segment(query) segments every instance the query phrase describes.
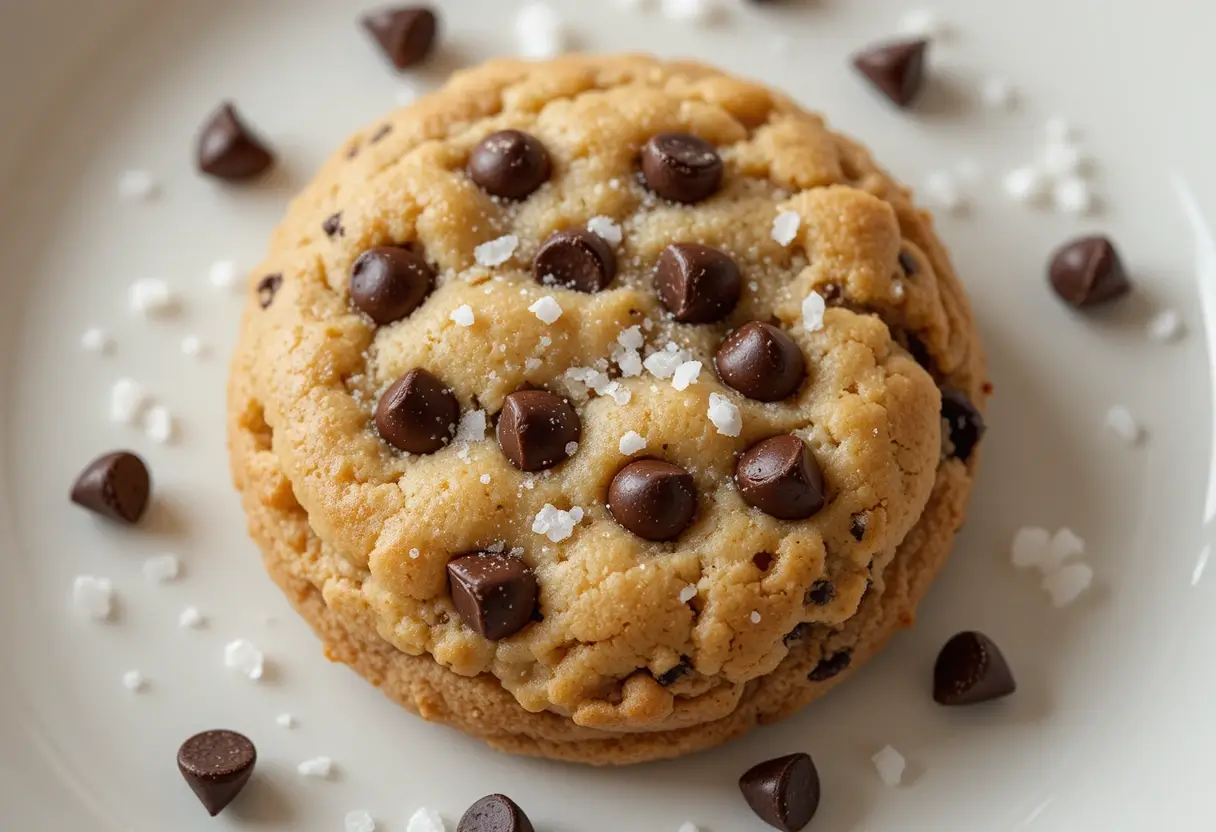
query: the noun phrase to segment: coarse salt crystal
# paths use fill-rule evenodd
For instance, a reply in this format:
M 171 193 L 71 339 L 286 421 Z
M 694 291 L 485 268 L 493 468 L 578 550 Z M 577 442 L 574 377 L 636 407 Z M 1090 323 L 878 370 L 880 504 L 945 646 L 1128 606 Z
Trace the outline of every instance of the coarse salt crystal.
M 466 303 L 454 309 L 450 314 L 450 320 L 460 326 L 464 327 L 468 327 L 472 326 L 475 320 L 475 316 L 471 306 Z
M 761 614 L 757 611 L 752 611 L 749 617 L 752 624 L 756 624 L 760 623 L 761 619 Z
M 298 764 L 297 771 L 300 776 L 319 779 L 329 779 L 333 771 L 333 762 L 329 757 L 323 756 L 320 756 L 304 761 Z
M 260 680 L 264 672 L 264 657 L 262 652 L 251 642 L 245 639 L 236 639 L 227 644 L 224 650 L 224 663 L 227 668 L 237 671 L 252 681 Z
M 678 391 L 682 391 L 686 389 L 692 384 L 696 382 L 702 369 L 702 363 L 699 361 L 688 361 L 679 365 L 673 374 L 671 383 L 672 387 Z
M 240 280 L 239 272 L 235 263 L 227 260 L 221 260 L 213 263 L 209 270 L 209 280 L 215 288 L 229 290 L 237 286 Z
M 823 329 L 826 304 L 823 297 L 814 291 L 806 296 L 802 303 L 801 308 L 803 327 L 809 332 L 815 332 Z
M 622 348 L 633 350 L 637 350 L 641 349 L 644 343 L 644 337 L 639 326 L 635 325 L 622 330 L 617 337 L 617 342 Z
M 891 284 L 891 295 L 894 300 L 902 300 L 905 296 L 906 292 L 906 288 L 903 281 L 898 279 L 894 279 Z
M 637 350 L 619 347 L 614 350 L 613 359 L 617 364 L 622 376 L 627 378 L 641 375 L 644 365 L 640 354 Z
M 662 0 L 661 5 L 662 14 L 669 19 L 699 23 L 709 22 L 719 10 L 714 0 Z
M 981 98 L 985 106 L 991 110 L 998 111 L 1004 111 L 1012 109 L 1017 104 L 1017 94 L 1012 84 L 1005 78 L 997 76 L 990 76 L 983 81 L 981 88 Z
M 277 726 L 287 729 L 293 729 L 297 723 L 296 719 L 291 713 L 281 713 L 275 719 Z
M 1003 187 L 1006 194 L 1012 199 L 1023 204 L 1030 204 L 1042 200 L 1047 193 L 1048 179 L 1040 169 L 1031 165 L 1027 165 L 1008 171 L 1003 180 Z
M 1143 430 L 1126 406 L 1116 405 L 1110 408 L 1106 415 L 1106 424 L 1119 438 L 1129 444 L 1138 444 L 1143 437 Z
M 99 328 L 90 328 L 82 334 L 80 342 L 82 349 L 88 352 L 100 354 L 107 354 L 112 350 L 113 344 L 112 340 L 108 334 L 103 330 Z
M 515 21 L 515 32 L 520 55 L 526 58 L 535 59 L 551 58 L 564 51 L 566 39 L 565 27 L 562 21 L 550 7 L 543 3 L 536 2 L 524 6 L 517 14 Z
M 529 358 L 524 361 L 524 368 L 525 372 L 529 373 L 533 372 L 541 367 L 542 363 L 539 359 L 532 357 Z
M 143 674 L 137 670 L 131 670 L 124 673 L 122 679 L 123 686 L 128 690 L 134 693 L 138 693 L 144 691 L 147 686 L 147 681 Z
M 548 336 L 541 336 L 538 341 L 539 345 L 543 348 L 547 348 L 552 345 L 552 338 Z
M 1091 586 L 1093 578 L 1093 569 L 1084 563 L 1075 563 L 1066 565 L 1044 577 L 1042 584 L 1044 590 L 1050 595 L 1054 607 L 1059 608 L 1069 605 Z
M 934 207 L 950 213 L 961 213 L 967 206 L 967 201 L 959 187 L 955 176 L 949 171 L 934 171 L 926 180 L 924 192 L 927 199 Z
M 149 400 L 141 385 L 129 378 L 122 378 L 115 382 L 110 391 L 110 417 L 113 422 L 123 424 L 133 424 L 147 405 Z
M 512 257 L 518 245 L 518 238 L 514 235 L 508 234 L 477 246 L 474 250 L 474 256 L 477 264 L 486 267 L 498 266 L 507 261 Z
M 1050 540 L 1050 534 L 1047 529 L 1036 527 L 1022 527 L 1015 532 L 1011 546 L 1011 561 L 1014 567 L 1019 569 L 1040 568 L 1046 559 Z
M 403 84 L 399 84 L 394 94 L 394 100 L 397 105 L 402 106 L 406 106 L 413 103 L 419 95 L 419 91 L 413 87 Z
M 434 810 L 424 807 L 418 809 L 410 818 L 407 825 L 406 832 L 446 832 L 446 826 L 441 816 Z
M 1044 125 L 1044 132 L 1049 143 L 1058 144 L 1067 143 L 1073 141 L 1077 138 L 1077 132 L 1075 128 L 1066 118 L 1057 115 L 1049 118 Z
M 914 9 L 907 12 L 900 18 L 899 27 L 904 34 L 933 38 L 941 38 L 949 35 L 949 29 L 936 12 L 929 9 Z
M 719 434 L 734 437 L 740 435 L 742 422 L 739 408 L 723 395 L 716 393 L 711 393 L 709 397 L 708 416 Z
M 1077 176 L 1070 176 L 1056 181 L 1052 189 L 1052 200 L 1056 209 L 1065 213 L 1077 215 L 1083 215 L 1091 213 L 1094 208 L 1095 201 L 1090 185 Z
M 886 745 L 878 752 L 871 757 L 872 761 L 882 782 L 889 787 L 894 787 L 900 784 L 906 765 L 905 757 L 890 745 Z
M 605 394 L 613 399 L 617 405 L 623 406 L 629 403 L 632 397 L 632 392 L 615 381 L 611 381 L 605 389 Z
M 561 316 L 563 311 L 561 307 L 553 296 L 548 295 L 539 299 L 529 306 L 529 311 L 533 312 L 537 318 L 546 324 L 552 324 L 558 320 Z
M 198 629 L 204 626 L 205 622 L 205 618 L 197 607 L 192 606 L 184 608 L 179 615 L 178 622 L 180 627 L 184 629 Z
M 77 610 L 84 615 L 97 621 L 106 621 L 110 619 L 113 613 L 114 595 L 110 579 L 81 575 L 74 578 L 73 589 L 73 601 Z
M 695 824 L 691 822 L 685 822 L 679 827 L 678 832 L 700 832 L 699 828 Z
M 603 216 L 596 216 L 589 220 L 586 228 L 612 246 L 618 246 L 623 241 L 623 234 L 619 225 L 609 217 Z
M 174 433 L 174 420 L 168 409 L 161 405 L 154 405 L 147 409 L 144 419 L 144 427 L 146 435 L 155 442 L 159 444 L 166 444 L 172 440 Z
M 365 810 L 354 810 L 347 813 L 344 818 L 344 832 L 375 832 L 376 828 L 375 822 L 369 813 Z
M 558 509 L 547 502 L 536 516 L 532 525 L 532 532 L 539 534 L 544 534 L 552 543 L 560 542 L 572 536 L 574 528 L 583 518 L 584 514 L 581 507 L 576 506 L 567 511 Z
M 679 593 L 679 599 L 681 603 L 687 603 L 697 596 L 698 592 L 697 588 L 694 584 L 689 584 L 682 588 Z
M 1154 316 L 1147 325 L 1147 333 L 1151 340 L 1161 343 L 1166 343 L 1176 340 L 1182 333 L 1183 326 L 1180 315 L 1174 309 L 1165 309 Z
M 146 317 L 156 317 L 165 316 L 175 311 L 177 302 L 173 292 L 164 281 L 156 279 L 142 279 L 136 281 L 129 286 L 128 296 L 129 304 L 132 311 Z
M 198 336 L 192 335 L 188 335 L 183 338 L 180 345 L 182 353 L 188 356 L 195 357 L 201 357 L 206 351 L 206 346 Z
M 156 196 L 159 191 L 158 183 L 150 172 L 145 170 L 132 169 L 125 171 L 120 175 L 117 186 L 118 193 L 121 198 L 136 201 L 146 201 Z
M 795 211 L 783 211 L 777 215 L 772 224 L 771 236 L 774 241 L 783 246 L 787 246 L 796 238 L 801 222 L 801 216 Z
M 145 560 L 142 567 L 143 574 L 149 582 L 158 584 L 172 581 L 179 577 L 181 570 L 180 560 L 174 554 L 163 554 L 150 557 Z
M 491 475 L 487 474 L 482 474 L 479 478 L 479 482 L 484 485 L 488 485 L 491 481 Z
M 625 455 L 631 455 L 637 453 L 646 448 L 647 440 L 636 431 L 630 430 L 621 436 L 619 443 L 619 452 Z
M 487 427 L 487 413 L 481 409 L 468 411 L 462 414 L 459 421 L 455 437 L 455 442 L 474 442 L 484 440 Z
M 412 559 L 417 559 L 420 555 L 420 550 L 416 547 L 409 549 L 408 556 Z
M 1067 559 L 1085 554 L 1085 542 L 1070 529 L 1065 527 L 1058 530 L 1049 541 L 1040 564 L 1040 568 L 1045 574 L 1060 569 Z
M 643 361 L 644 368 L 660 380 L 666 380 L 671 378 L 678 367 L 690 359 L 692 355 L 687 351 L 679 348 L 673 343 L 669 342 L 664 349 L 654 352 Z
M 1065 177 L 1081 175 L 1087 168 L 1089 160 L 1081 148 L 1075 145 L 1066 143 L 1048 143 L 1044 149 L 1042 161 L 1043 169 L 1050 175 L 1054 177 Z

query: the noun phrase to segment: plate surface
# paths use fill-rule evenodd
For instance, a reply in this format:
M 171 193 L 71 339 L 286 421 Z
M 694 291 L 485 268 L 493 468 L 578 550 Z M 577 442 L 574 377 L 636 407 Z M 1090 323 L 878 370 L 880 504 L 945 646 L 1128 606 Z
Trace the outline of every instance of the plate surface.
M 918 625 L 847 686 L 801 715 L 709 754 L 640 768 L 600 771 L 500 756 L 457 734 L 405 715 L 342 666 L 331 666 L 263 573 L 227 477 L 223 432 L 225 368 L 241 302 L 207 283 L 207 267 L 219 258 L 254 263 L 287 198 L 346 134 L 392 106 L 403 89 L 430 90 L 452 68 L 512 50 L 513 1 L 446 1 L 444 51 L 424 73 L 395 77 L 354 25 L 357 5 L 333 0 L 243 2 L 6 0 L 0 6 L 0 332 L 5 357 L 0 379 L 0 828 L 40 830 L 340 830 L 346 810 L 368 808 L 388 832 L 401 832 L 418 805 L 441 810 L 451 827 L 469 802 L 493 790 L 512 794 L 542 831 L 675 830 L 687 819 L 709 832 L 763 828 L 740 800 L 734 780 L 753 761 L 800 749 L 816 756 L 825 798 L 812 830 L 1216 829 L 1208 779 L 1216 719 L 1216 579 L 1204 576 L 1216 506 L 1208 326 L 1216 319 L 1216 251 L 1208 225 L 1216 221 L 1216 113 L 1200 80 L 1216 78 L 1216 5 L 1178 0 L 1166 16 L 1133 1 L 1034 0 L 1011 4 L 940 0 L 936 8 L 955 33 L 935 50 L 935 88 L 919 116 L 896 114 L 864 89 L 845 64 L 855 46 L 893 34 L 906 5 L 887 0 L 732 4 L 728 21 L 707 29 L 583 0 L 552 0 L 583 48 L 696 56 L 781 86 L 869 144 L 888 167 L 916 187 L 931 172 L 974 159 L 981 171 L 971 215 L 940 221 L 976 305 L 996 384 L 983 475 L 953 561 L 925 603 Z M 1103 212 L 1083 220 L 1019 207 L 1001 196 L 1000 175 L 1037 152 L 1045 119 L 1057 113 L 1077 123 L 1096 162 Z M 1119 242 L 1139 289 L 1119 307 L 1085 318 L 1068 313 L 1044 287 L 1047 253 L 1070 234 L 1104 228 Z M 236 192 L 203 181 L 191 171 L 191 138 L 202 116 L 221 98 L 234 97 L 284 159 L 272 181 Z M 1019 694 L 996 707 L 954 713 L 931 704 L 927 678 L 937 647 L 956 630 L 975 628 L 994 636 L 1018 672 Z M 247 732 L 260 746 L 259 776 L 228 812 L 210 821 L 174 771 L 174 749 L 189 732 L 220 725 Z M 65 492 L 83 462 L 114 446 L 130 446 L 150 460 L 159 499 L 147 524 L 131 532 L 104 526 L 69 505 Z M 1096 586 L 1074 606 L 1055 611 L 1033 577 L 1009 566 L 1008 541 L 1019 525 L 1070 526 L 1086 539 Z M 107 419 L 108 388 L 123 375 L 139 380 L 179 417 L 177 441 L 164 447 Z M 69 604 L 74 575 L 109 576 L 121 597 L 119 620 L 103 626 L 79 618 Z M 163 277 L 184 299 L 180 316 L 149 323 L 127 312 L 126 287 L 140 277 Z M 257 642 L 273 666 L 258 686 L 223 669 L 222 646 L 237 636 Z M 977 90 L 990 75 L 1010 79 L 1023 94 L 1020 109 L 1004 114 L 983 109 Z M 1147 442 L 1130 448 L 1102 426 L 1107 408 L 1123 403 L 1147 426 Z M 118 199 L 116 181 L 130 167 L 153 171 L 164 193 L 148 204 Z M 910 760 L 905 786 L 886 789 L 868 759 L 888 742 Z M 1166 306 L 1181 311 L 1187 331 L 1180 343 L 1155 344 L 1144 335 L 1147 318 Z M 140 574 L 143 557 L 168 550 L 183 558 L 183 580 L 153 587 Z M 108 358 L 83 352 L 78 338 L 91 325 L 111 331 L 118 347 Z M 323 753 L 339 766 L 332 783 L 300 779 L 295 764 Z M 205 630 L 180 630 L 176 615 L 192 603 L 210 619 Z M 202 360 L 181 355 L 179 341 L 194 333 L 211 347 Z M 149 690 L 134 696 L 119 681 L 132 668 L 149 677 Z M 291 732 L 274 724 L 283 711 L 300 719 Z

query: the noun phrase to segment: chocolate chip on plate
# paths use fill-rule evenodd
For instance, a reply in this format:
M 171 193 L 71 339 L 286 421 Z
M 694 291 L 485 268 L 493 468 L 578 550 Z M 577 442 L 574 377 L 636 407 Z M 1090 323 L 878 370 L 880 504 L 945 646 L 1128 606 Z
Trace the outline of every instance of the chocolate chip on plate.
M 851 650 L 842 650 L 822 659 L 808 675 L 808 681 L 821 682 L 830 679 L 838 675 L 849 667 L 851 663 Z
M 536 137 L 517 130 L 504 130 L 492 134 L 481 141 L 472 152 L 467 168 L 470 179 L 491 195 L 513 200 L 522 200 L 540 188 L 550 178 L 551 162 L 546 148 Z
M 641 166 L 644 180 L 650 189 L 664 199 L 687 204 L 699 202 L 714 194 L 719 189 L 723 176 L 723 162 L 716 149 L 711 143 L 692 135 L 683 133 L 661 133 L 650 138 L 641 149 Z
M 707 323 L 721 320 L 733 310 L 741 294 L 742 280 L 739 268 L 731 256 L 720 250 L 700 244 L 673 244 L 664 249 L 659 258 L 655 274 L 656 287 L 663 306 L 679 321 L 685 323 Z
M 1113 300 L 1130 292 L 1130 282 L 1118 253 L 1112 242 L 1104 236 L 1090 236 L 1073 240 L 1056 250 L 1052 256 L 1049 269 L 1050 284 L 1060 298 L 1075 308 L 1085 308 Z
M 969 705 L 1005 697 L 1015 692 L 1016 684 L 1006 660 L 994 642 L 982 633 L 969 631 L 956 634 L 941 648 L 934 667 L 933 698 L 938 704 L 949 706 Z
M 227 730 L 210 730 L 192 736 L 180 746 L 177 756 L 178 768 L 188 784 L 210 815 L 214 817 L 228 805 L 243 789 L 253 772 L 257 760 L 256 748 L 248 738 L 236 732 Z
M 966 461 L 970 459 L 974 450 L 986 431 L 986 426 L 982 416 L 967 396 L 957 389 L 946 386 L 941 389 L 942 403 L 942 418 L 946 426 L 949 456 Z
M 225 102 L 207 118 L 197 138 L 196 159 L 199 170 L 208 175 L 227 181 L 242 181 L 258 176 L 273 164 L 274 157 L 262 142 L 244 124 L 232 104 Z
M 795 832 L 804 828 L 814 816 L 820 801 L 820 784 L 817 771 L 810 756 L 804 753 L 798 753 L 759 763 L 740 776 L 739 786 L 743 796 L 754 813 L 767 824 L 784 832 Z
M 432 50 L 438 29 L 438 19 L 433 10 L 425 6 L 388 7 L 361 17 L 361 23 L 377 42 L 386 56 L 398 70 L 405 69 L 423 61 Z
M 805 359 L 796 342 L 780 328 L 763 322 L 753 321 L 742 326 L 723 341 L 715 356 L 715 365 L 722 382 L 751 399 L 766 402 L 779 401 L 790 396 L 800 387 L 805 376 Z
M 420 305 L 433 286 L 434 274 L 422 257 L 406 248 L 395 246 L 379 246 L 364 252 L 357 258 L 352 266 L 349 286 L 352 303 L 379 325 L 386 325 L 405 318 Z
M 328 237 L 340 236 L 344 234 L 344 230 L 341 223 L 342 217 L 342 212 L 337 212 L 325 219 L 322 224 L 322 229 Z
M 597 234 L 585 229 L 574 228 L 556 232 L 547 238 L 538 251 L 533 262 L 533 272 L 536 280 L 545 285 L 555 285 L 587 293 L 599 292 L 609 285 L 615 276 L 617 268 L 616 256 L 609 244 Z
M 538 589 L 535 574 L 520 558 L 497 553 L 475 553 L 456 558 L 447 564 L 452 600 L 462 621 L 485 638 L 491 640 L 500 640 L 518 632 L 531 621 L 537 605 Z
M 260 307 L 264 309 L 268 308 L 273 301 L 278 291 L 282 287 L 283 275 L 278 273 L 265 276 L 259 280 L 256 289 Z
M 526 814 L 513 800 L 503 794 L 492 794 L 477 800 L 464 814 L 457 825 L 457 832 L 534 832 L 534 828 Z
M 459 404 L 451 390 L 432 374 L 422 369 L 414 369 L 404 375 L 385 392 L 378 403 L 374 420 L 380 435 L 391 445 L 408 453 L 423 454 L 435 452 L 444 446 L 452 435 L 460 414 Z
M 614 476 L 608 491 L 608 508 L 613 517 L 621 526 L 640 537 L 652 541 L 667 541 L 678 537 L 691 523 L 696 511 L 696 491 L 692 476 L 682 468 L 662 460 L 644 459 L 629 463 Z
M 825 606 L 833 601 L 835 597 L 835 587 L 831 581 L 824 579 L 817 579 L 805 594 L 804 603 L 810 605 Z
M 551 468 L 569 457 L 568 446 L 580 439 L 581 424 L 578 414 L 567 400 L 546 390 L 519 390 L 507 396 L 497 424 L 497 438 L 503 452 L 515 467 L 525 471 L 533 472 Z
M 823 507 L 825 500 L 824 481 L 818 464 L 801 438 L 791 435 L 781 435 L 760 441 L 747 450 L 739 459 L 735 471 L 735 477 L 741 496 L 746 503 L 774 517 L 785 520 L 800 520 L 810 517 Z
M 117 521 L 132 524 L 141 518 L 149 502 L 150 490 L 150 478 L 148 470 L 142 459 L 133 453 L 125 451 L 116 451 L 97 458 L 80 473 L 71 489 L 70 498 L 73 502 L 93 512 Z
M 883 44 L 869 48 L 855 55 L 853 59 L 854 66 L 879 90 L 898 106 L 907 107 L 913 102 L 923 87 L 925 62 L 925 55 L 929 42 L 924 38 Z

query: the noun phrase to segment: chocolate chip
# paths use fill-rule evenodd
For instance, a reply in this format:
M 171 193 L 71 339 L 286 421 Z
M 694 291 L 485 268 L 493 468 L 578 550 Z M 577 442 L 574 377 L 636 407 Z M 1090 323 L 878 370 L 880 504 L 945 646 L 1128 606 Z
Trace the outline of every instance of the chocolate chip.
M 923 87 L 925 60 L 928 40 L 918 39 L 878 45 L 855 55 L 853 59 L 854 66 L 879 90 L 898 106 L 907 107 L 913 102 Z
M 257 757 L 255 746 L 247 737 L 234 731 L 224 730 L 210 730 L 192 736 L 180 746 L 177 757 L 179 771 L 210 815 L 214 817 L 228 805 L 243 789 L 253 772 Z
M 392 124 L 382 124 L 369 138 L 369 144 L 373 144 L 377 143 L 392 132 L 393 128 Z
M 1074 308 L 1084 308 L 1107 302 L 1127 294 L 1130 290 L 1130 282 L 1118 253 L 1111 241 L 1104 236 L 1091 236 L 1070 241 L 1052 254 L 1049 271 L 1050 284 L 1059 297 Z
M 932 374 L 936 372 L 934 363 L 928 348 L 922 340 L 915 335 L 909 333 L 905 336 L 907 343 L 907 349 L 909 353 L 920 366 Z
M 723 163 L 715 147 L 707 141 L 686 133 L 661 133 L 650 138 L 641 150 L 641 166 L 644 179 L 648 187 L 660 197 L 676 202 L 688 204 L 699 202 L 714 194 L 720 186 L 723 175 Z
M 535 574 L 520 558 L 503 554 L 487 553 L 476 553 L 459 557 L 449 562 L 447 567 L 453 604 L 463 622 L 488 640 L 500 640 L 518 632 L 530 622 L 537 604 L 538 590 Z
M 545 285 L 555 285 L 587 293 L 597 292 L 607 287 L 616 274 L 617 262 L 612 248 L 598 235 L 586 229 L 567 229 L 553 234 L 544 242 L 534 258 L 533 271 L 536 280 Z
M 464 814 L 457 825 L 457 832 L 534 832 L 534 828 L 527 816 L 519 806 L 507 796 L 499 794 L 493 794 L 477 800 Z
M 898 257 L 899 264 L 905 275 L 912 276 L 916 274 L 918 270 L 918 265 L 916 260 L 908 251 L 900 251 Z
M 353 304 L 380 325 L 386 325 L 404 318 L 417 308 L 432 289 L 434 278 L 433 272 L 423 258 L 406 248 L 395 246 L 381 246 L 366 251 L 357 258 L 352 266 L 349 287 Z
M 725 252 L 701 244 L 676 244 L 667 247 L 660 255 L 656 269 L 655 280 L 659 297 L 665 308 L 673 314 L 675 320 L 686 323 L 707 323 L 720 320 L 731 312 L 737 303 L 742 289 L 742 278 L 736 262 Z
M 1016 684 L 1006 660 L 995 643 L 984 634 L 977 632 L 961 632 L 950 639 L 942 648 L 936 660 L 934 668 L 933 699 L 939 704 L 949 706 L 969 705 L 1005 697 L 1015 692 Z
M 472 153 L 467 167 L 470 178 L 484 190 L 492 195 L 513 200 L 522 200 L 534 192 L 549 179 L 551 172 L 551 161 L 545 146 L 535 137 L 517 130 L 504 130 L 490 135 L 479 143 Z
M 258 176 L 273 164 L 274 159 L 272 154 L 241 120 L 231 103 L 224 103 L 208 117 L 197 138 L 196 156 L 198 169 L 209 176 L 228 181 L 242 181 Z
M 856 541 L 861 542 L 864 538 L 867 530 L 868 522 L 868 516 L 864 513 L 856 513 L 851 516 L 850 523 L 850 533 Z
M 615 475 L 608 490 L 609 511 L 620 525 L 638 536 L 651 541 L 667 541 L 678 537 L 692 522 L 696 509 L 696 489 L 691 475 L 682 468 L 658 459 L 643 459 L 628 464 Z
M 965 462 L 970 459 L 974 450 L 986 431 L 986 426 L 982 416 L 967 396 L 957 389 L 946 386 L 941 389 L 942 403 L 942 417 L 948 430 L 948 439 L 951 450 L 950 455 Z
M 784 642 L 787 646 L 804 638 L 810 634 L 813 625 L 806 622 L 799 622 L 784 638 Z
M 661 685 L 665 687 L 672 685 L 689 673 L 692 669 L 691 665 L 686 657 L 682 657 L 680 662 L 665 672 L 656 677 L 656 681 Z
M 808 680 L 815 682 L 821 682 L 833 678 L 848 668 L 851 663 L 851 651 L 844 650 L 822 659 L 808 675 Z
M 544 390 L 520 390 L 507 396 L 497 424 L 497 438 L 503 452 L 515 467 L 525 471 L 534 472 L 550 468 L 570 457 L 566 446 L 579 440 L 581 429 L 579 416 L 569 402 L 559 396 Z
M 149 502 L 150 488 L 150 476 L 145 464 L 134 452 L 116 451 L 102 456 L 94 460 L 80 473 L 71 489 L 70 498 L 76 504 L 93 512 L 117 521 L 132 524 L 141 518 Z
M 822 508 L 825 501 L 823 477 L 820 468 L 802 440 L 794 435 L 782 435 L 763 440 L 750 448 L 741 456 L 736 466 L 735 477 L 741 496 L 746 503 L 774 517 L 785 520 L 800 520 L 810 517 Z
M 843 293 L 840 285 L 836 283 L 827 283 L 815 288 L 816 290 L 823 298 L 826 306 L 836 305 L 841 301 Z
M 818 774 L 810 755 L 798 753 L 759 763 L 740 776 L 739 786 L 746 801 L 754 813 L 767 824 L 784 832 L 795 832 L 804 828 L 812 819 L 819 805 L 821 792 Z
M 459 404 L 451 391 L 437 377 L 422 369 L 414 369 L 404 375 L 386 391 L 379 401 L 375 416 L 375 423 L 382 437 L 392 446 L 411 453 L 422 454 L 432 453 L 443 447 L 451 436 L 460 414 Z
M 805 376 L 805 361 L 802 351 L 794 340 L 779 328 L 770 324 L 754 321 L 742 326 L 723 341 L 715 356 L 715 366 L 723 382 L 749 398 L 765 402 L 779 401 L 790 396 L 800 387 Z
M 328 237 L 340 236 L 344 234 L 344 230 L 341 223 L 342 217 L 342 213 L 338 212 L 324 219 L 322 225 L 322 229 Z
M 262 309 L 266 309 L 270 306 L 282 284 L 284 277 L 280 274 L 271 274 L 263 277 L 257 285 L 256 290 L 259 302 Z
M 431 51 L 435 41 L 438 27 L 437 15 L 427 6 L 405 6 L 385 9 L 361 17 L 362 26 L 372 35 L 388 58 L 397 69 L 404 69 L 423 61 Z
M 804 603 L 810 605 L 825 606 L 833 601 L 835 597 L 835 587 L 831 581 L 824 579 L 817 579 L 806 593 L 804 599 Z

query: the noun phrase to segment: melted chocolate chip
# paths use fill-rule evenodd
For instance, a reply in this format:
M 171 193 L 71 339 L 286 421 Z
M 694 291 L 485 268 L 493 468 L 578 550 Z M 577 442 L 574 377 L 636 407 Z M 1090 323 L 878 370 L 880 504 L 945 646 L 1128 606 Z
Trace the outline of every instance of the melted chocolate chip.
M 720 186 L 723 175 L 723 163 L 715 147 L 708 142 L 693 135 L 681 133 L 661 133 L 649 139 L 643 147 L 641 155 L 642 173 L 647 186 L 660 197 L 676 202 L 688 204 L 699 202 L 714 194 Z
M 821 794 L 818 773 L 809 754 L 799 753 L 766 761 L 754 766 L 740 777 L 739 786 L 746 801 L 754 813 L 767 824 L 783 832 L 796 832 L 802 829 L 811 821 L 819 806 Z
M 579 440 L 581 429 L 579 416 L 569 402 L 559 396 L 544 390 L 521 390 L 507 396 L 497 426 L 497 439 L 504 453 L 514 466 L 525 471 L 533 472 L 551 468 L 569 457 L 567 446 Z
M 1016 684 L 1005 658 L 994 642 L 984 634 L 977 632 L 963 632 L 954 636 L 941 648 L 934 667 L 933 698 L 937 703 L 948 706 L 970 705 L 1005 697 L 1015 692 Z
M 261 309 L 267 309 L 272 303 L 283 282 L 283 276 L 280 274 L 271 274 L 263 277 L 257 285 L 256 290 Z
M 246 126 L 231 103 L 224 103 L 207 118 L 197 138 L 196 157 L 198 169 L 205 174 L 227 181 L 242 181 L 258 176 L 273 164 L 274 157 L 266 147 Z
M 764 440 L 754 445 L 741 456 L 736 466 L 735 477 L 741 496 L 747 504 L 757 508 L 772 516 L 785 520 L 800 520 L 811 516 L 823 507 L 825 500 L 824 483 L 820 468 L 802 440 L 794 435 L 783 435 Z
M 413 66 L 423 61 L 432 52 L 438 29 L 438 19 L 434 12 L 427 6 L 407 6 L 384 9 L 361 17 L 362 26 L 370 33 L 392 64 L 399 70 Z
M 825 606 L 833 601 L 835 597 L 835 587 L 831 581 L 824 579 L 817 579 L 807 592 L 804 599 L 804 603 L 808 605 Z
M 120 522 L 133 524 L 141 518 L 149 502 L 150 490 L 150 476 L 145 463 L 134 452 L 118 451 L 103 455 L 89 464 L 76 479 L 70 494 L 72 502 L 95 513 Z
M 617 473 L 610 484 L 608 495 L 609 511 L 620 525 L 638 536 L 651 541 L 667 541 L 678 537 L 692 522 L 696 509 L 696 489 L 691 475 L 682 468 L 661 460 L 643 459 L 628 464 Z
M 975 448 L 987 430 L 982 416 L 967 396 L 957 389 L 950 387 L 943 387 L 941 391 L 942 399 L 942 417 L 948 430 L 948 438 L 952 457 L 966 461 L 970 460 Z
M 586 229 L 574 228 L 556 232 L 544 242 L 534 258 L 533 271 L 536 280 L 545 285 L 555 285 L 587 293 L 598 292 L 607 287 L 615 276 L 617 268 L 616 256 L 611 247 L 598 235 Z
M 500 640 L 518 632 L 530 622 L 537 604 L 538 590 L 535 574 L 520 558 L 495 553 L 477 553 L 463 556 L 450 561 L 447 567 L 453 604 L 464 623 L 488 640 Z
M 928 46 L 928 40 L 920 39 L 879 45 L 865 50 L 854 57 L 853 64 L 878 90 L 899 107 L 907 107 L 914 101 L 923 87 L 926 50 Z
M 381 435 L 391 445 L 408 453 L 425 454 L 435 452 L 444 446 L 452 435 L 460 414 L 459 405 L 454 395 L 438 378 L 423 369 L 414 369 L 407 373 L 389 388 L 380 399 L 375 415 L 375 423 Z
M 1108 238 L 1101 236 L 1090 236 L 1071 241 L 1053 253 L 1049 270 L 1050 283 L 1056 294 L 1069 305 L 1081 309 L 1111 301 L 1128 293 L 1132 286 L 1116 249 Z
M 381 246 L 370 249 L 359 256 L 352 266 L 349 285 L 351 299 L 354 305 L 379 325 L 386 325 L 405 318 L 419 306 L 432 289 L 434 278 L 432 270 L 420 256 L 406 248 L 395 246 Z
M 806 370 L 803 353 L 794 340 L 778 327 L 765 323 L 754 321 L 742 326 L 723 341 L 715 356 L 715 367 L 724 383 L 749 398 L 765 402 L 779 401 L 790 396 L 801 386 Z
M 667 247 L 661 254 L 656 268 L 655 279 L 660 300 L 677 321 L 685 323 L 708 323 L 720 320 L 734 310 L 742 290 L 742 278 L 736 262 L 724 251 L 698 244 L 676 244 Z
M 808 681 L 821 682 L 833 678 L 848 668 L 851 663 L 851 651 L 843 650 L 822 659 L 808 675 Z
M 543 144 L 535 137 L 517 130 L 504 130 L 490 135 L 479 143 L 472 153 L 468 165 L 468 174 L 476 184 L 491 195 L 513 200 L 522 200 L 534 192 L 550 178 L 551 164 L 549 155 Z
M 179 771 L 209 814 L 214 817 L 232 802 L 245 786 L 253 772 L 257 758 L 255 746 L 248 738 L 234 731 L 222 730 L 210 730 L 192 736 L 180 746 L 177 757 Z

